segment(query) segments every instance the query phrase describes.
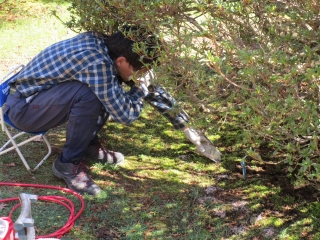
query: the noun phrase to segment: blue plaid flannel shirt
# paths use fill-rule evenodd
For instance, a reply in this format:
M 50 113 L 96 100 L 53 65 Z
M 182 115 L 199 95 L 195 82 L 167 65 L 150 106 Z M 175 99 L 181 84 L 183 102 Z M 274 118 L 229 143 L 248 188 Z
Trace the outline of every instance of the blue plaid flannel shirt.
M 97 33 L 91 32 L 87 32 L 57 43 L 49 47 L 44 50 L 27 64 L 16 77 L 10 82 L 24 97 L 28 97 L 36 93 L 50 88 L 62 82 L 66 81 L 77 80 L 87 84 L 97 96 L 107 110 L 111 115 L 115 121 L 126 124 L 133 122 L 139 116 L 143 106 L 143 102 L 144 92 L 136 86 L 131 87 L 126 93 L 117 78 L 117 73 L 113 62 L 108 54 L 108 50 L 103 40 Z

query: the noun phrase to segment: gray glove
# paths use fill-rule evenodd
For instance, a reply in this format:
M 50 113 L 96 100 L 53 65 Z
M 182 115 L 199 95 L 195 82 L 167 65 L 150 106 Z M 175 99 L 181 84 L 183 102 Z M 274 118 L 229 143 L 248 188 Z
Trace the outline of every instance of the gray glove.
M 155 79 L 155 74 L 152 69 L 150 70 L 149 70 L 141 76 L 136 77 L 138 76 L 133 75 L 129 77 L 129 80 L 131 80 L 136 83 L 136 87 L 137 86 L 141 89 L 142 89 L 145 95 L 146 96 L 147 96 L 149 92 L 148 87 L 153 79 Z
M 142 84 L 143 84 L 147 87 L 149 87 L 150 83 L 156 79 L 156 76 L 153 70 L 151 69 L 149 70 L 142 76 L 141 76 L 136 80 L 138 81 Z
M 202 132 L 198 131 L 195 130 L 191 128 L 186 128 L 188 129 L 184 129 L 184 133 L 187 138 L 193 143 L 196 145 L 196 152 L 208 158 L 213 161 L 217 162 L 221 162 L 221 154 L 219 150 L 214 146 L 210 139 L 207 138 Z

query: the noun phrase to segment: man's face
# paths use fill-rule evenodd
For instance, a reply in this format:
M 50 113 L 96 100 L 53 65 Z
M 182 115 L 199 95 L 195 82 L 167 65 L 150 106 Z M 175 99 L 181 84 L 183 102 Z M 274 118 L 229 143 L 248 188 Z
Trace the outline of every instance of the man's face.
M 141 75 L 142 73 L 146 72 L 147 69 L 142 69 L 138 70 L 138 71 L 133 68 L 126 59 L 125 57 L 120 57 L 115 60 L 115 66 L 119 74 L 124 81 L 128 81 L 129 80 L 133 77 L 137 77 Z

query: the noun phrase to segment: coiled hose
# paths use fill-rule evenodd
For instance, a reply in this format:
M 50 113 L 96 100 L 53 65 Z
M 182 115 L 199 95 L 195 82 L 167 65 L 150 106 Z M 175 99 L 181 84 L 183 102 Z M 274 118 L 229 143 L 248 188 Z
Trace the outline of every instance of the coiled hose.
M 51 240 L 55 239 L 60 238 L 66 233 L 71 230 L 74 225 L 74 223 L 79 216 L 80 216 L 84 209 L 84 201 L 81 195 L 69 189 L 56 186 L 52 186 L 40 184 L 13 183 L 11 182 L 0 182 L 0 186 L 5 186 L 24 187 L 41 188 L 52 189 L 66 192 L 72 194 L 77 197 L 81 204 L 81 208 L 79 210 L 77 214 L 75 214 L 75 208 L 73 202 L 67 198 L 59 196 L 38 196 L 38 200 L 58 203 L 68 209 L 70 213 L 69 217 L 65 225 L 55 232 L 54 233 L 42 236 L 36 236 L 36 239 L 42 240 L 47 239 L 47 240 L 51 239 Z M 0 198 L 0 202 L 19 201 L 18 197 L 11 198 L 1 199 Z M 9 214 L 9 218 L 11 218 L 13 213 L 21 204 L 19 203 L 13 207 Z

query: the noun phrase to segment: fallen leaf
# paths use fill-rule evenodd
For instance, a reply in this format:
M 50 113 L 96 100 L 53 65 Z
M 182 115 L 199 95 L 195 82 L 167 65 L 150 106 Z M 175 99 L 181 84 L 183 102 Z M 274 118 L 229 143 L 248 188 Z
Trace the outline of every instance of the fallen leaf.
M 0 210 L 3 210 L 7 205 L 8 204 L 0 203 Z
M 15 167 L 17 165 L 14 163 L 8 163 L 10 164 L 5 164 L 5 166 L 11 167 Z

